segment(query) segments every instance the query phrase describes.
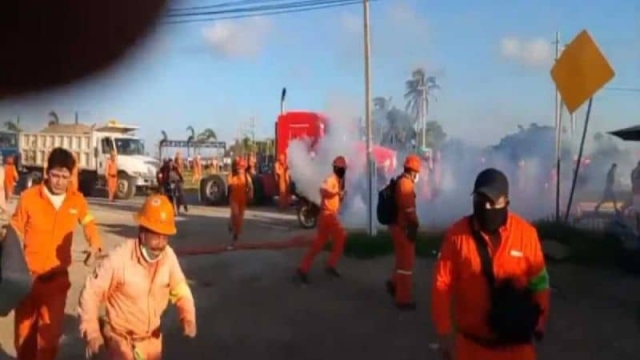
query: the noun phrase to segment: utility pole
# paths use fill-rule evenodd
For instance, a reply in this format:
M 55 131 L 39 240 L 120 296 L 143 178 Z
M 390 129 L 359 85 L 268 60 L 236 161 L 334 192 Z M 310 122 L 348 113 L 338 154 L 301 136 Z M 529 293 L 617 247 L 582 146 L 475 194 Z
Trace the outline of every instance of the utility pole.
M 427 147 L 426 146 L 427 141 L 426 140 L 427 131 L 426 127 L 427 119 L 427 89 L 426 84 L 423 83 L 422 86 L 421 90 L 422 96 L 422 101 L 421 103 L 422 109 L 421 113 L 422 117 L 422 127 L 421 132 L 422 142 L 420 150 L 422 150 Z
M 371 82 L 370 59 L 371 50 L 370 49 L 370 29 L 369 0 L 363 0 L 364 52 L 365 105 L 366 142 L 367 162 L 368 165 L 367 170 L 368 179 L 367 183 L 368 211 L 367 222 L 369 235 L 373 236 L 377 233 L 373 215 L 373 202 L 374 198 L 373 193 L 374 187 L 373 180 L 373 174 L 375 165 L 372 151 L 373 143 L 372 139 L 373 135 L 372 130 L 372 113 Z
M 561 135 L 562 137 L 561 122 L 562 106 L 559 93 L 556 86 L 555 93 L 555 138 L 556 142 L 555 147 L 556 163 L 555 206 L 555 219 L 558 223 L 560 220 L 560 189 L 561 167 Z M 560 34 L 556 30 L 554 43 L 555 47 L 555 61 L 557 61 L 560 55 Z

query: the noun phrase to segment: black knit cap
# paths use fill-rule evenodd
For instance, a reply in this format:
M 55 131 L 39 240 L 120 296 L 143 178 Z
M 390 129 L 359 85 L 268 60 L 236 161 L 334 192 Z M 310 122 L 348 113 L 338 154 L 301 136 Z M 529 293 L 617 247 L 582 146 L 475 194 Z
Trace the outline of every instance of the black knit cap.
M 480 172 L 477 177 L 474 184 L 473 194 L 484 194 L 494 201 L 496 201 L 503 196 L 508 197 L 509 189 L 508 179 L 504 173 L 494 168 L 489 168 Z

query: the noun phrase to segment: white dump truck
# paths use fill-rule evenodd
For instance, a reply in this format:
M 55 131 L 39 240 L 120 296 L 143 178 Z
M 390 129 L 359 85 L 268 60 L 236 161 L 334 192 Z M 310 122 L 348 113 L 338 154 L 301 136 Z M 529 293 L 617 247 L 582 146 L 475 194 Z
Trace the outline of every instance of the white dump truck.
M 21 132 L 19 142 L 21 167 L 27 178 L 23 180 L 27 187 L 35 181 L 40 181 L 48 152 L 55 147 L 62 147 L 75 153 L 78 159 L 79 167 L 79 189 L 86 196 L 91 196 L 96 188 L 106 188 L 106 179 L 105 175 L 106 163 L 112 150 L 117 152 L 118 182 L 116 197 L 120 199 L 128 199 L 133 197 L 137 191 L 144 191 L 150 188 L 157 187 L 156 174 L 160 164 L 158 160 L 145 155 L 144 142 L 133 134 L 139 127 L 120 123 L 113 120 L 102 126 L 89 126 L 82 124 L 52 124 L 39 132 Z

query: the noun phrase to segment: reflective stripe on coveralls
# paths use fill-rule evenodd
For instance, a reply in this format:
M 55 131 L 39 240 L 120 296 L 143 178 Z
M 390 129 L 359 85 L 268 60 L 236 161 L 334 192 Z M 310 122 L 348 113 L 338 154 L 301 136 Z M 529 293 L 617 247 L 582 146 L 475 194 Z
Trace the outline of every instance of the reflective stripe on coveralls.
M 388 227 L 390 231 L 394 245 L 395 265 L 396 270 L 392 277 L 392 281 L 395 289 L 395 301 L 399 304 L 408 304 L 413 302 L 413 287 L 412 276 L 415 263 L 415 245 L 407 236 L 407 226 L 418 226 L 418 220 L 416 212 L 414 181 L 409 177 L 403 174 L 397 181 L 395 198 L 398 211 L 398 217 L 395 224 Z
M 454 330 L 453 318 L 455 321 L 455 330 L 481 338 L 490 339 L 495 338 L 486 324 L 486 315 L 490 308 L 489 290 L 486 281 L 482 275 L 480 262 L 471 233 L 468 219 L 465 217 L 450 227 L 445 236 L 435 267 L 432 294 L 432 313 L 437 333 L 441 335 L 451 334 Z M 493 257 L 494 272 L 497 279 L 512 278 L 517 285 L 535 290 L 535 297 L 543 311 L 538 327 L 542 331 L 547 321 L 549 305 L 549 277 L 546 270 L 544 258 L 535 228 L 517 215 L 510 213 L 506 225 L 500 229 L 501 242 L 497 249 L 488 241 L 489 250 Z M 533 345 L 521 345 L 503 348 L 488 348 L 472 341 L 458 334 L 455 341 L 455 360 L 532 360 L 536 358 Z
M 315 257 L 322 251 L 329 238 L 333 239 L 331 255 L 328 260 L 327 265 L 332 268 L 335 268 L 343 253 L 347 234 L 339 220 L 338 214 L 341 202 L 340 197 L 340 180 L 334 173 L 324 180 L 320 190 L 321 197 L 320 212 L 317 225 L 317 233 L 315 238 L 302 260 L 298 270 L 304 273 L 308 273 Z
M 141 358 L 148 360 L 160 360 L 162 348 L 162 338 L 159 330 L 161 317 L 169 302 L 176 305 L 181 323 L 195 320 L 195 308 L 192 294 L 174 251 L 168 245 L 157 262 L 147 263 L 142 256 L 137 239 L 125 241 L 108 254 L 98 265 L 93 274 L 88 277 L 81 292 L 78 311 L 80 319 L 80 332 L 85 340 L 100 335 L 99 310 L 101 304 L 106 305 L 106 320 L 108 331 L 104 332 L 109 358 L 113 360 L 135 360 L 132 347 L 136 348 Z
M 58 351 L 58 343 L 63 331 L 64 309 L 70 283 L 67 270 L 71 263 L 71 248 L 73 232 L 78 223 L 82 224 L 86 240 L 93 249 L 100 249 L 101 243 L 93 216 L 89 213 L 87 202 L 83 196 L 72 189 L 68 190 L 61 207 L 56 210 L 46 194 L 44 185 L 38 185 L 24 191 L 19 200 L 16 210 L 11 219 L 11 223 L 23 241 L 25 257 L 30 271 L 36 280 L 30 294 L 23 300 L 15 311 L 15 345 L 18 360 L 54 360 Z

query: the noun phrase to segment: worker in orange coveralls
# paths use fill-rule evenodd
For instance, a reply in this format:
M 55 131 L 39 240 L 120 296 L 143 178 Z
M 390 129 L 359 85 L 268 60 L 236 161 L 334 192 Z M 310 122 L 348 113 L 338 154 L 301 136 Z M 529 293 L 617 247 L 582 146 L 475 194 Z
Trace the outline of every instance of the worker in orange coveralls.
M 200 154 L 196 155 L 193 164 L 193 170 L 192 183 L 194 184 L 198 184 L 202 176 L 202 162 Z
M 185 172 L 184 171 L 185 164 L 180 151 L 178 151 L 175 153 L 174 162 L 178 167 L 178 168 L 181 172 Z
M 257 174 L 257 161 L 256 154 L 254 153 L 250 153 L 247 162 L 248 162 L 247 171 L 251 176 L 253 176 Z
M 134 218 L 139 227 L 138 238 L 125 241 L 109 253 L 98 265 L 92 275 L 88 276 L 81 292 L 79 302 L 80 332 L 86 343 L 86 352 L 87 358 L 97 355 L 106 347 L 108 358 L 112 360 L 160 360 L 162 353 L 161 317 L 169 302 L 176 304 L 184 334 L 189 337 L 196 336 L 196 321 L 194 301 L 192 294 L 174 251 L 168 244 L 170 236 L 177 234 L 173 206 L 164 195 L 155 194 L 148 197 Z M 106 319 L 100 327 L 99 311 L 102 304 L 106 305 Z
M 278 158 L 274 166 L 274 172 L 278 188 L 279 203 L 279 207 L 281 211 L 286 210 L 289 205 L 289 201 L 290 197 L 289 195 L 290 177 L 289 169 L 286 160 L 285 153 L 278 154 Z
M 228 194 L 230 206 L 230 215 L 229 230 L 233 236 L 233 243 L 227 246 L 229 250 L 233 249 L 242 231 L 245 210 L 249 201 L 253 198 L 253 186 L 251 178 L 246 172 L 247 164 L 245 160 L 241 158 L 237 158 L 233 165 L 234 169 L 229 175 L 227 180 Z
M 397 211 L 397 221 L 388 227 L 393 240 L 395 257 L 395 268 L 391 280 L 387 280 L 387 290 L 394 298 L 396 307 L 400 310 L 416 310 L 416 305 L 413 299 L 413 272 L 415 261 L 415 245 L 419 223 L 416 208 L 416 201 L 415 184 L 418 180 L 421 167 L 421 159 L 416 155 L 410 155 L 405 158 L 403 174 L 398 177 L 395 190 L 395 196 Z
M 522 218 L 508 211 L 508 181 L 503 173 L 495 169 L 486 169 L 479 174 L 475 182 L 473 194 L 473 214 L 458 221 L 447 230 L 435 267 L 432 295 L 432 313 L 442 353 L 447 359 L 460 360 L 534 360 L 536 356 L 532 339 L 541 340 L 549 309 L 549 280 L 539 239 L 535 228 Z M 499 337 L 494 320 L 490 325 L 490 313 L 494 315 L 499 311 L 507 312 L 509 308 L 518 308 L 518 314 L 504 315 L 501 319 L 511 319 L 503 323 L 512 323 L 523 314 L 523 307 L 510 305 L 500 308 L 492 304 L 507 302 L 497 297 L 501 293 L 490 289 L 501 289 L 497 284 L 511 283 L 514 289 L 530 295 L 527 306 L 536 306 L 535 316 L 529 318 L 525 341 L 505 341 L 506 336 Z M 475 244 L 483 244 L 488 255 L 484 258 L 493 265 L 494 286 L 490 288 L 488 277 L 484 275 L 479 247 Z
M 107 180 L 108 199 L 113 203 L 115 196 L 117 190 L 118 174 L 117 159 L 117 155 L 115 151 L 111 151 L 110 157 L 106 163 L 106 168 L 105 172 Z
M 58 344 L 63 332 L 63 324 L 67 294 L 71 284 L 68 269 L 72 261 L 71 251 L 73 231 L 78 223 L 83 226 L 85 237 L 90 247 L 85 263 L 87 266 L 95 254 L 100 251 L 101 243 L 94 217 L 90 214 L 86 200 L 81 194 L 68 187 L 72 170 L 75 166 L 73 155 L 63 148 L 55 148 L 50 153 L 47 163 L 47 177 L 45 182 L 25 190 L 21 195 L 11 222 L 16 231 L 23 241 L 25 258 L 34 281 L 30 294 L 19 304 L 15 311 L 15 345 L 18 360 L 54 360 L 58 352 Z
M 340 273 L 336 270 L 337 264 L 343 253 L 346 239 L 346 232 L 339 220 L 338 215 L 341 203 L 347 193 L 344 187 L 344 182 L 347 166 L 344 156 L 337 156 L 333 162 L 333 173 L 324 180 L 320 189 L 321 200 L 320 209 L 317 226 L 317 235 L 301 262 L 297 270 L 297 279 L 304 284 L 308 283 L 308 273 L 314 259 L 323 249 L 328 239 L 333 238 L 332 251 L 325 269 L 327 274 L 336 278 L 340 277 Z
M 4 188 L 5 192 L 4 194 L 6 203 L 9 203 L 12 195 L 14 194 L 14 189 L 19 177 L 18 172 L 15 165 L 13 156 L 7 156 L 4 166 L 5 173 L 4 184 Z

